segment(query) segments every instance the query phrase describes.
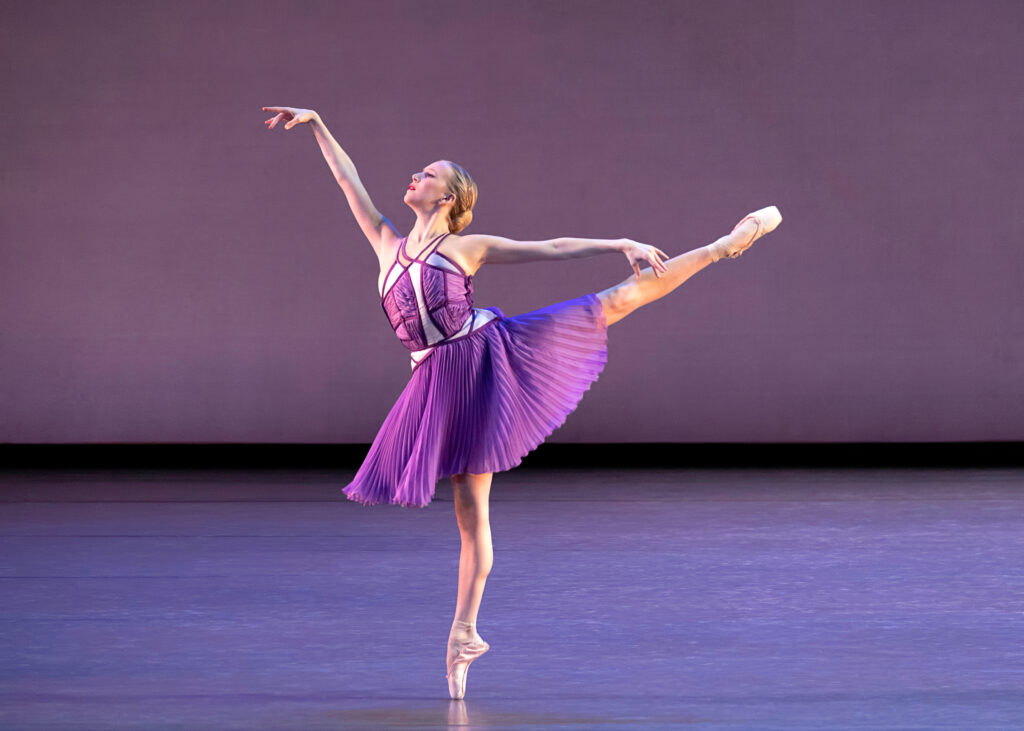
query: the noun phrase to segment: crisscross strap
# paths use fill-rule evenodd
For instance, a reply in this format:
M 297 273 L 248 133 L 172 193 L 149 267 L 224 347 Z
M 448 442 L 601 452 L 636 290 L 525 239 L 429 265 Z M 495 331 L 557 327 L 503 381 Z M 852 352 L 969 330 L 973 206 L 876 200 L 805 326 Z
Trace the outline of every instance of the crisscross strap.
M 450 233 L 444 233 L 436 237 L 426 249 L 422 252 L 419 257 L 413 257 L 409 255 L 406 246 L 409 237 L 404 237 L 399 251 L 404 254 L 406 259 L 409 260 L 409 264 L 416 261 L 425 261 L 430 255 Z

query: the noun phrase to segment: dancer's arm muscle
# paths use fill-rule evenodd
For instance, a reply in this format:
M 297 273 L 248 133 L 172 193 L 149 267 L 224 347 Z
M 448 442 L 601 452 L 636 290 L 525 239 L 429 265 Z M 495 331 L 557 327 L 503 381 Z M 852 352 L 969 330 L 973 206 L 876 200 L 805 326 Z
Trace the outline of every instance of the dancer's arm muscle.
M 502 237 L 485 235 L 472 235 L 464 237 L 474 239 L 470 243 L 481 252 L 479 257 L 482 262 L 497 263 L 519 263 L 547 259 L 562 259 L 592 256 L 598 254 L 624 251 L 624 240 L 585 239 L 564 237 L 542 241 L 517 241 Z

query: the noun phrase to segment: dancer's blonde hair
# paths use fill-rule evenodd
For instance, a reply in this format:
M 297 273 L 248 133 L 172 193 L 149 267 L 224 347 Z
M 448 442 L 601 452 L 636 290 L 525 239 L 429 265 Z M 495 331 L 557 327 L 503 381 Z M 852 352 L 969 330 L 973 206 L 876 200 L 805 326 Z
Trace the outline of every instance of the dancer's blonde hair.
M 455 195 L 456 199 L 448 214 L 448 225 L 451 232 L 456 233 L 466 228 L 472 220 L 472 210 L 477 199 L 478 191 L 476 183 L 464 168 L 453 162 L 445 160 L 443 162 L 448 165 L 451 172 L 448 186 L 450 191 Z

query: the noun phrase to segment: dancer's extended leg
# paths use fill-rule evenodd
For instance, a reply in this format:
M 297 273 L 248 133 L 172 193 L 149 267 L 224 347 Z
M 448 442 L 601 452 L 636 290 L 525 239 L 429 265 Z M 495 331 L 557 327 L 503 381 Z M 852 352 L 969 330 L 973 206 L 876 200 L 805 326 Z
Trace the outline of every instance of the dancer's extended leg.
M 601 300 L 606 321 L 609 326 L 625 317 L 636 309 L 669 293 L 702 269 L 723 256 L 723 252 L 738 252 L 744 250 L 755 238 L 768 232 L 749 216 L 730 232 L 713 243 L 690 251 L 665 261 L 666 270 L 659 278 L 650 267 L 642 271 L 640 277 L 631 276 L 617 285 L 597 293 Z
M 707 247 L 700 247 L 665 261 L 666 271 L 658 278 L 650 267 L 642 271 L 640 277 L 632 276 L 616 285 L 598 293 L 603 305 L 606 322 L 608 326 L 622 319 L 641 306 L 661 297 L 675 289 L 696 273 L 713 262 Z

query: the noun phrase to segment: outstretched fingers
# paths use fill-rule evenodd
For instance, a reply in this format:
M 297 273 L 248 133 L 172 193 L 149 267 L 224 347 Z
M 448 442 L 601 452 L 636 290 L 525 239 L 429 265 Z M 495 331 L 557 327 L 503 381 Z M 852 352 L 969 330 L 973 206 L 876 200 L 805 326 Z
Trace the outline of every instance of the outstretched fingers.
M 269 119 L 265 120 L 265 124 L 267 124 L 270 129 L 274 128 L 279 121 L 284 118 L 289 111 L 288 108 L 269 106 L 264 106 L 261 110 L 266 111 L 276 112 L 275 116 Z
M 659 249 L 654 249 L 654 253 L 652 253 L 650 260 L 655 273 L 659 276 L 667 271 L 667 267 L 662 259 L 658 258 L 658 254 L 667 259 L 667 255 Z
M 652 271 L 656 277 L 660 278 L 663 274 L 667 272 L 667 267 L 663 261 L 659 258 L 659 254 L 667 259 L 667 255 L 659 249 L 653 247 L 647 257 L 647 261 L 650 263 Z M 634 262 L 633 267 L 638 279 L 641 275 L 639 265 Z

